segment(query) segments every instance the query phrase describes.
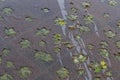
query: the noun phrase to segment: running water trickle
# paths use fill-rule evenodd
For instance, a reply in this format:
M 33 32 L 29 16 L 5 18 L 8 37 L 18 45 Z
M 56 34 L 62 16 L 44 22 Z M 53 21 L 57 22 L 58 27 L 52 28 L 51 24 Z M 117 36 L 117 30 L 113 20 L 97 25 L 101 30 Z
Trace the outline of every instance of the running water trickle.
M 111 68 L 111 63 L 110 58 L 107 58 L 108 63 Z
M 75 40 L 73 35 L 70 33 L 69 32 L 69 37 L 76 48 L 79 53 L 80 51 L 80 46 L 78 46 L 78 44 L 76 40 Z
M 0 41 L 4 41 L 3 42 L 5 41 L 3 37 L 1 35 L 0 37 Z
M 91 63 L 90 62 L 90 58 L 88 56 L 87 63 L 84 63 L 85 68 L 88 75 L 88 79 L 87 78 L 86 76 L 85 78 L 86 80 L 92 80 L 92 75 L 88 67 L 87 68 L 87 64 Z M 85 44 L 82 38 L 80 39 L 82 40 L 77 41 L 82 44 L 81 49 L 82 47 L 82 52 L 84 55 L 88 55 L 88 54 L 85 49 L 86 49 Z
M 94 26 L 94 29 L 97 36 L 99 37 L 98 27 L 97 26 L 95 22 L 93 22 Z
M 58 53 L 57 56 L 59 61 L 62 66 L 63 66 L 63 64 L 60 53 Z
M 64 20 L 68 20 L 67 19 L 66 15 L 68 15 L 66 10 L 65 9 L 65 4 L 64 6 L 65 2 L 64 0 L 57 0 L 58 3 L 62 14 Z M 65 28 L 66 30 L 66 25 L 64 25 L 63 27 L 62 25 L 62 30 L 64 35 L 66 35 Z
M 90 70 L 88 68 L 86 63 L 84 63 L 85 68 L 88 74 L 88 79 L 86 80 L 92 80 L 92 76 Z
M 107 77 L 107 80 L 113 80 L 113 78 Z
M 111 67 L 112 67 L 111 63 L 110 58 L 107 58 L 107 60 L 110 68 Z M 113 80 L 113 77 L 109 78 L 111 77 L 107 77 L 107 80 Z
M 98 27 L 97 26 L 95 22 L 93 20 L 94 29 L 97 36 L 99 37 Z M 86 9 L 87 14 L 90 14 L 88 10 Z
M 81 37 L 81 42 L 83 47 L 86 48 L 85 44 L 82 38 Z
M 69 53 L 71 57 L 73 56 L 72 52 Z
M 77 45 L 80 44 L 76 41 L 71 33 L 69 33 L 69 37 L 75 46 L 78 52 L 80 52 L 81 48 L 81 47 Z M 84 63 L 84 65 L 88 75 L 88 79 L 85 75 L 85 79 L 88 80 L 92 80 L 92 75 L 89 69 L 88 68 L 86 63 Z M 84 55 L 87 55 L 87 53 L 84 48 L 85 48 L 85 45 L 83 40 L 82 38 L 81 44 L 82 42 L 82 47 L 83 51 L 82 51 Z M 88 65 L 90 62 L 89 58 L 87 61 Z
M 57 0 L 62 14 L 64 20 L 67 20 L 66 15 L 68 15 L 66 10 L 65 9 L 65 4 L 64 6 L 65 1 L 63 0 Z M 69 38 L 69 40 L 70 38 L 73 44 L 73 46 L 74 44 L 78 52 L 80 52 L 81 48 L 78 44 L 79 44 L 74 38 L 73 34 L 69 32 L 69 36 L 68 34 Z M 92 80 L 92 75 L 88 68 L 86 63 L 83 63 L 86 65 L 84 65 L 88 75 L 89 76 L 85 76 L 85 80 Z M 63 26 L 62 25 L 62 30 L 64 35 L 66 36 L 66 31 L 65 33 L 66 26 L 67 25 Z M 81 41 L 83 48 L 85 48 L 85 45 L 83 39 Z M 71 53 L 70 52 L 70 54 L 71 54 Z M 86 52 L 86 54 L 87 54 L 87 53 Z M 88 63 L 89 63 L 89 62 L 88 61 Z
M 87 55 L 87 51 L 86 53 L 85 49 L 82 49 L 82 53 L 85 55 Z

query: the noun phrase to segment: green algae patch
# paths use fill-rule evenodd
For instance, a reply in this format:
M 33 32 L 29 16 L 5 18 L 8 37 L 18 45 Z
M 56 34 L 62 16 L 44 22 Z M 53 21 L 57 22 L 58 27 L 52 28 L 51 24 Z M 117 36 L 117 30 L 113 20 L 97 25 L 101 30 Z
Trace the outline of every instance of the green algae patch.
M 104 48 L 108 47 L 109 46 L 107 42 L 105 41 L 101 41 L 100 44 L 101 47 Z
M 83 55 L 79 54 L 81 55 L 74 55 L 73 58 L 73 62 L 76 64 L 82 63 L 86 61 L 87 60 L 87 56 Z
M 54 48 L 54 52 L 57 53 L 58 53 L 62 50 L 61 49 L 59 46 L 55 46 Z
M 118 2 L 114 0 L 109 0 L 108 3 L 110 6 L 117 6 L 118 4 Z
M 9 74 L 6 73 L 0 76 L 0 80 L 14 80 L 14 78 Z
M 116 52 L 118 53 L 114 54 L 115 58 L 119 61 L 120 61 L 120 52 Z
M 54 43 L 56 44 L 60 44 L 62 39 L 62 35 L 58 33 L 53 35 Z
M 77 68 L 77 73 L 81 76 L 82 76 L 86 73 L 85 72 L 84 68 L 79 68 L 78 70 Z
M 120 28 L 120 20 L 118 20 L 117 23 L 117 27 Z
M 94 22 L 93 19 L 94 19 L 93 15 L 87 14 L 89 15 L 85 15 L 83 20 L 85 21 L 85 24 L 90 24 Z
M 106 58 L 109 57 L 109 53 L 107 49 L 103 48 L 101 48 L 100 51 L 100 55 L 101 55 Z
M 42 40 L 40 41 L 39 42 L 39 46 L 43 47 L 47 45 L 46 41 Z
M 20 44 L 21 48 L 30 48 L 31 44 L 32 43 L 28 40 L 26 39 L 22 39 L 24 40 L 21 40 Z
M 120 41 L 116 41 L 116 47 L 119 48 L 120 48 Z
M 71 49 L 75 47 L 72 43 L 68 42 L 62 42 L 62 43 L 66 48 Z
M 67 23 L 64 19 L 60 18 L 56 18 L 54 21 L 56 25 L 63 26 L 67 24 Z
M 83 8 L 86 9 L 90 8 L 91 4 L 92 3 L 85 1 L 87 2 L 83 2 L 82 5 Z
M 9 55 L 10 51 L 9 49 L 5 48 L 3 48 L 2 53 L 3 56 L 5 56 Z
M 22 67 L 18 72 L 19 76 L 22 78 L 28 78 L 32 73 L 32 72 L 29 67 Z
M 116 35 L 113 31 L 109 30 L 108 31 L 104 31 L 105 36 L 111 39 L 112 37 L 113 39 Z
M 56 72 L 59 78 L 64 79 L 68 77 L 69 77 L 69 72 L 66 68 L 62 67 L 64 68 L 61 68 L 58 70 Z
M 44 13 L 46 13 L 50 12 L 50 9 L 46 7 L 45 7 L 41 9 Z
M 13 9 L 9 7 L 5 7 L 4 9 L 3 7 L 3 13 L 8 15 L 12 14 L 14 10 Z
M 37 30 L 36 35 L 39 36 L 47 36 L 50 32 L 51 31 L 47 29 L 43 27 L 44 28 L 38 29 Z
M 90 63 L 90 68 L 95 72 L 93 73 L 98 73 L 102 72 L 102 71 L 107 69 L 108 68 L 107 63 L 103 60 L 101 61 L 99 62 L 101 63 L 95 62 Z
M 87 48 L 90 50 L 92 50 L 96 47 L 94 45 L 90 43 L 90 44 L 87 45 Z
M 53 61 L 53 59 L 51 55 L 47 53 L 42 51 L 39 51 L 34 54 L 34 58 L 37 60 L 42 60 L 40 61 L 48 62 Z
M 79 17 L 76 15 L 70 14 L 72 15 L 67 15 L 67 18 L 72 21 L 74 21 Z
M 26 21 L 30 22 L 34 20 L 33 19 L 31 16 L 26 16 L 25 18 L 25 22 Z
M 80 26 L 79 29 L 80 32 L 90 32 L 90 28 L 85 26 Z
M 8 62 L 7 60 L 6 65 L 8 68 L 13 68 L 14 66 L 13 62 L 9 61 Z
M 7 36 L 15 36 L 16 34 L 16 30 L 15 32 L 14 28 L 6 28 L 4 31 Z

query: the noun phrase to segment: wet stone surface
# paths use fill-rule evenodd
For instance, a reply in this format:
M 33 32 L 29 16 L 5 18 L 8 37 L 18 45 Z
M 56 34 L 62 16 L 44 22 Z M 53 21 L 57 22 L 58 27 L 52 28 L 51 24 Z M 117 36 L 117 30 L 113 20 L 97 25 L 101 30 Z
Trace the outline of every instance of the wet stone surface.
M 120 27 L 120 0 L 0 0 L 0 80 L 119 80 L 120 78 Z

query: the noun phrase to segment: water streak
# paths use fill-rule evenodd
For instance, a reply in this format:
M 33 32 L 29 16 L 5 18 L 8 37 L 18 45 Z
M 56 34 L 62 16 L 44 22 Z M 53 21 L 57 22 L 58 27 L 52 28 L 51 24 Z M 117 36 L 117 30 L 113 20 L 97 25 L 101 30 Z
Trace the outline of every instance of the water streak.
M 64 0 L 57 0 L 62 14 L 63 18 L 63 19 L 67 20 L 66 15 L 67 15 L 67 11 L 65 9 Z M 78 52 L 80 52 L 81 48 L 78 44 L 79 44 L 74 38 L 73 34 L 69 33 L 68 38 L 69 36 L 69 40 L 70 38 L 72 42 L 75 46 Z M 84 63 L 86 70 L 88 74 L 88 79 L 85 75 L 85 79 L 88 80 L 92 80 L 92 76 L 88 68 L 86 63 Z M 65 28 L 66 30 L 66 25 L 62 27 L 63 34 L 66 35 Z M 85 45 L 83 40 L 81 40 L 83 46 L 85 49 Z M 85 54 L 85 51 L 84 52 Z
M 93 22 L 94 26 L 94 28 L 95 32 L 98 37 L 100 36 L 98 30 L 98 28 L 95 22 Z
M 60 53 L 58 53 L 57 56 L 59 61 L 62 66 L 63 66 L 63 64 Z
M 62 14 L 63 19 L 66 20 L 67 20 L 66 14 L 67 15 L 68 15 L 67 11 L 65 9 L 65 4 L 64 6 L 65 2 L 64 0 L 57 0 L 58 3 Z M 66 30 L 65 32 L 66 26 L 65 24 L 63 27 L 62 25 L 62 30 L 64 35 L 66 35 Z
M 110 58 L 107 58 L 108 63 L 111 68 L 111 63 Z
M 91 73 L 88 68 L 86 63 L 84 63 L 85 68 L 88 74 L 88 79 L 86 80 L 92 80 L 92 76 Z
M 113 78 L 107 77 L 107 80 L 113 80 Z
M 93 21 L 94 29 L 97 36 L 99 37 L 98 27 L 97 26 L 95 22 L 96 21 Z M 88 10 L 87 11 L 86 9 L 87 14 L 91 15 L 90 14 Z
M 90 61 L 90 58 L 88 57 L 87 61 L 87 65 L 85 62 L 84 65 L 88 75 L 88 79 L 85 80 L 92 80 L 92 75 L 90 71 L 87 66 L 88 63 L 89 65 Z M 85 44 L 82 38 L 80 38 L 82 39 L 77 41 L 80 43 L 82 43 L 82 51 L 84 55 L 88 55 L 88 53 L 84 50 L 86 49 Z
M 84 48 L 86 48 L 85 44 L 82 38 L 81 37 L 81 42 Z
M 73 56 L 72 52 L 69 53 L 71 57 Z
M 84 65 L 88 75 L 88 78 L 88 79 L 87 78 L 87 76 L 86 78 L 85 76 L 86 80 L 88 80 L 92 80 L 92 75 L 88 68 L 86 63 L 84 63 Z M 78 42 L 74 39 L 73 35 L 71 33 L 71 38 L 70 38 L 75 45 L 75 47 L 76 47 L 78 52 L 80 52 L 81 48 L 80 50 L 80 46 L 78 46 Z M 87 55 L 87 52 L 86 52 L 84 48 L 86 47 L 85 46 L 83 39 L 82 40 L 81 44 L 82 42 L 82 46 L 83 48 L 82 48 L 83 52 L 84 55 Z M 90 62 L 89 58 L 87 61 L 88 65 Z
M 76 48 L 79 53 L 81 49 L 80 50 L 80 46 L 78 46 L 78 44 L 76 40 L 74 38 L 73 34 L 69 33 L 69 37 Z

